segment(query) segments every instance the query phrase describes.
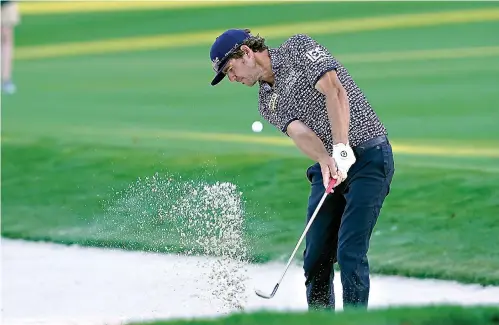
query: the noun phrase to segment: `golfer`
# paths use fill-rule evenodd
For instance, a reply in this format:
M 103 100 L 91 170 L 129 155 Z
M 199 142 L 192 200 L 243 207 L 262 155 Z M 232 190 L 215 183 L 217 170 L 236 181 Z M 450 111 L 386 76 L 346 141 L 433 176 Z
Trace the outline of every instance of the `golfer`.
M 367 256 L 371 235 L 384 201 L 389 192 L 394 170 L 392 149 L 387 137 L 387 131 L 361 90 L 354 81 L 345 67 L 322 45 L 309 36 L 301 34 L 292 36 L 276 48 L 269 48 L 262 37 L 252 35 L 248 29 L 230 29 L 215 39 L 209 55 L 216 75 L 210 85 L 216 85 L 227 76 L 230 81 L 250 86 L 259 85 L 259 111 L 262 117 L 292 139 L 298 148 L 315 163 L 305 171 L 311 187 L 308 199 L 307 223 L 311 217 L 331 178 L 337 179 L 333 194 L 329 195 L 316 217 L 305 238 L 304 267 L 306 293 L 309 309 L 335 309 L 335 300 L 333 282 L 334 273 L 333 264 L 338 262 L 341 272 L 344 308 L 367 308 L 370 288 L 369 265 Z
M 14 29 L 21 23 L 21 19 L 18 7 L 17 1 L 9 0 L 1 0 L 1 75 L 1 91 L 5 94 L 12 94 L 16 92 L 16 87 L 12 80 L 13 53 L 15 44 L 14 41 Z

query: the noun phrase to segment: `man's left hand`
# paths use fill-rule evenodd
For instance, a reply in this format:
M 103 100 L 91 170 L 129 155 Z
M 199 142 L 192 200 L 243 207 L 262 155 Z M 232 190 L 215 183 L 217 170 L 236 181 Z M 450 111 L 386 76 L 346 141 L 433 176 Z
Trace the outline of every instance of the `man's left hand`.
M 333 157 L 335 160 L 338 169 L 338 173 L 342 179 L 342 181 L 346 179 L 348 175 L 349 168 L 356 162 L 356 159 L 352 149 L 347 142 L 347 144 L 341 143 L 333 145 Z

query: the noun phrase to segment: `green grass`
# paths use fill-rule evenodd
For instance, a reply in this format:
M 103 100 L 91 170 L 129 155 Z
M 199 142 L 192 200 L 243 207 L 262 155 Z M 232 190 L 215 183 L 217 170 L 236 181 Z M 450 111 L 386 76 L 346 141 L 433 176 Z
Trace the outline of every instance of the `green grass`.
M 491 307 L 473 307 L 467 308 L 451 306 L 440 307 L 435 306 L 417 308 L 399 307 L 387 309 L 373 310 L 368 312 L 358 311 L 349 311 L 336 314 L 321 312 L 300 313 L 296 312 L 289 313 L 265 312 L 235 314 L 227 317 L 212 319 L 181 320 L 145 322 L 139 323 L 130 323 L 130 325 L 181 325 L 185 324 L 194 325 L 213 325 L 220 324 L 229 325 L 234 324 L 241 325 L 266 324 L 271 325 L 275 324 L 304 325 L 320 325 L 324 324 L 333 325 L 431 325 L 435 324 L 444 325 L 490 325 L 499 324 L 499 309 Z
M 367 16 L 380 16 L 390 14 L 406 14 L 410 13 L 473 9 L 497 8 L 499 4 L 488 2 L 451 2 L 445 1 L 430 3 L 423 3 L 415 1 L 407 1 L 396 3 L 383 2 L 353 3 L 338 2 L 332 3 L 316 2 L 312 3 L 295 3 L 264 5 L 241 6 L 218 8 L 195 8 L 168 10 L 127 11 L 110 14 L 106 12 L 80 14 L 76 13 L 27 16 L 17 30 L 19 37 L 17 41 L 19 45 L 30 45 L 49 44 L 61 42 L 90 41 L 97 39 L 151 35 L 167 33 L 181 33 L 196 30 L 224 29 L 236 26 L 249 27 L 256 25 L 278 24 L 282 23 L 360 17 Z M 140 24 L 130 24 L 135 21 L 140 21 Z M 80 26 L 89 26 L 84 28 Z
M 180 196 L 166 180 L 172 177 L 176 183 L 191 180 L 202 182 L 229 181 L 237 184 L 244 197 L 247 239 L 251 247 L 251 259 L 256 262 L 286 258 L 303 230 L 308 192 L 305 170 L 311 162 L 290 145 L 232 142 L 229 134 L 225 142 L 177 138 L 165 133 L 178 131 L 241 134 L 257 139 L 261 135 L 251 134 L 250 123 L 258 119 L 256 90 L 225 83 L 215 88 L 208 85 L 212 74 L 207 47 L 194 47 L 89 56 L 15 61 L 15 78 L 19 91 L 16 96 L 2 96 L 2 236 L 8 237 L 165 252 L 184 252 L 197 249 L 194 244 L 181 247 L 175 223 L 157 218 L 159 205 L 170 206 Z M 471 148 L 483 147 L 498 151 L 499 144 L 498 119 L 499 60 L 497 56 L 427 59 L 396 57 L 396 61 L 369 61 L 369 53 L 489 46 L 497 46 L 498 22 L 479 23 L 342 34 L 317 37 L 344 62 L 364 90 L 388 129 L 393 143 L 437 145 Z M 406 155 L 396 152 L 396 173 L 392 188 L 373 236 L 370 253 L 373 272 L 442 278 L 499 285 L 499 253 L 497 249 L 499 202 L 499 157 L 495 156 L 437 156 Z M 63 15 L 30 17 L 19 31 L 17 41 L 23 46 L 63 41 L 130 36 L 169 31 L 200 31 L 200 12 L 209 13 L 212 8 L 180 13 L 185 21 L 181 28 L 174 20 L 159 20 L 163 12 L 69 15 L 80 19 L 78 27 Z M 378 14 L 414 11 L 415 3 L 372 3 L 358 14 Z M 353 16 L 355 4 L 322 3 L 305 5 L 319 12 L 335 11 L 337 18 Z M 162 187 L 174 195 L 170 199 L 150 194 L 150 186 L 144 179 L 157 173 Z M 224 26 L 234 24 L 242 17 L 234 14 L 234 8 L 218 8 L 215 13 L 225 18 Z M 90 17 L 108 17 L 101 21 L 103 34 L 89 33 Z M 285 137 L 266 123 L 262 136 Z M 423 3 L 416 8 L 422 11 L 440 10 L 437 4 Z M 278 5 L 297 15 L 297 4 Z M 251 11 L 242 18 L 252 23 L 257 11 Z M 126 28 L 124 21 L 134 21 L 138 29 Z M 66 38 L 55 32 L 62 29 L 72 34 Z M 475 6 L 472 2 L 448 6 Z M 127 213 L 117 212 L 124 203 Z M 271 40 L 275 46 L 284 38 Z M 267 10 L 275 15 L 277 8 Z
M 3 146 L 3 210 L 2 231 L 4 236 L 103 246 L 166 252 L 199 250 L 192 240 L 191 246 L 178 247 L 180 232 L 172 230 L 187 224 L 173 224 L 157 219 L 160 205 L 170 207 L 180 196 L 172 186 L 162 183 L 164 192 L 170 193 L 170 199 L 158 196 L 147 196 L 151 186 L 144 183 L 136 184 L 136 192 L 129 194 L 126 189 L 139 178 L 151 177 L 157 172 L 161 181 L 172 176 L 178 183 L 190 180 L 202 182 L 229 181 L 237 184 L 245 198 L 247 238 L 252 248 L 250 256 L 256 263 L 284 257 L 297 239 L 303 228 L 308 186 L 304 176 L 304 170 L 309 162 L 305 159 L 267 153 L 253 156 L 226 153 L 182 156 L 150 149 L 66 144 L 49 141 L 19 145 L 6 141 Z M 499 205 L 498 174 L 475 171 L 447 170 L 440 168 L 404 166 L 403 160 L 397 167 L 397 177 L 372 241 L 371 255 L 373 271 L 426 277 L 430 276 L 485 283 L 499 283 L 498 265 L 499 254 L 491 245 L 496 239 L 497 225 L 495 221 Z M 128 214 L 117 214 L 117 205 L 126 210 Z M 133 203 L 123 206 L 124 197 Z

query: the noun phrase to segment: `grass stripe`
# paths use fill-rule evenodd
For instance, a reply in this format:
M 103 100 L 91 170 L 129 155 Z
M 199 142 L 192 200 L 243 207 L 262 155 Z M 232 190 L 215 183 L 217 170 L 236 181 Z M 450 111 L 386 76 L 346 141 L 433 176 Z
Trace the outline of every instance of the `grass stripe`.
M 142 10 L 173 9 L 195 8 L 212 7 L 225 7 L 250 5 L 256 2 L 260 5 L 265 5 L 279 3 L 284 1 L 277 1 L 233 0 L 219 0 L 215 1 L 211 0 L 197 1 L 148 1 L 126 0 L 120 0 L 118 1 L 94 1 L 82 2 L 78 1 L 58 2 L 46 3 L 48 2 L 39 3 L 42 1 L 24 2 L 20 3 L 19 7 L 22 14 L 27 16 L 32 15 L 64 14 L 69 13 L 111 12 Z M 298 3 L 306 1 L 304 1 L 292 1 Z
M 493 174 L 499 174 L 499 168 L 481 165 L 481 164 L 476 165 L 471 163 L 456 161 L 448 162 L 450 161 L 442 162 L 435 162 L 429 159 L 422 161 L 410 161 L 406 159 L 403 160 L 397 159 L 396 164 L 398 165 L 402 165 L 406 167 L 420 168 L 423 166 L 426 168 L 438 169 L 442 169 L 447 171 L 452 170 L 462 170 Z
M 437 59 L 453 59 L 478 57 L 497 56 L 499 55 L 499 46 L 486 46 L 482 47 L 455 48 L 443 49 L 420 50 L 400 51 L 383 52 L 360 54 L 353 54 L 345 55 L 345 62 L 360 63 L 388 62 L 399 61 L 411 61 Z
M 73 127 L 64 132 L 80 137 L 87 136 L 110 137 L 131 138 L 135 141 L 139 141 L 145 139 L 165 139 L 183 141 L 189 141 L 219 143 L 246 144 L 256 144 L 269 146 L 288 147 L 294 147 L 295 145 L 290 138 L 275 136 L 249 135 L 242 134 L 175 131 L 157 130 L 132 128 L 112 129 L 100 129 L 80 127 Z M 457 157 L 499 158 L 499 149 L 491 147 L 476 147 L 461 145 L 434 145 L 407 143 L 402 141 L 390 140 L 394 153 L 415 156 Z M 23 140 L 15 136 L 1 136 L 1 143 L 30 143 L 28 139 Z M 499 172 L 499 168 L 488 169 L 491 172 Z M 472 165 L 462 169 L 474 169 Z M 459 169 L 459 166 L 454 165 L 454 169 Z M 478 171 L 483 169 L 481 167 L 477 167 Z M 435 167 L 440 166 L 435 163 Z
M 288 36 L 297 33 L 304 33 L 317 35 L 322 34 L 334 34 L 396 28 L 403 28 L 490 21 L 499 20 L 499 9 L 464 10 L 434 13 L 390 15 L 381 17 L 360 18 L 290 24 L 267 26 L 251 27 L 254 32 L 264 35 L 268 39 Z M 177 34 L 166 34 L 153 36 L 121 38 L 96 41 L 67 43 L 61 44 L 38 46 L 29 46 L 17 48 L 15 56 L 17 60 L 39 59 L 44 58 L 118 52 L 125 52 L 166 48 L 174 48 L 210 44 L 219 35 L 220 29 L 202 32 Z
M 225 133 L 188 132 L 180 131 L 172 131 L 130 128 L 120 129 L 92 129 L 80 127 L 74 127 L 67 131 L 78 136 L 90 135 L 113 136 L 157 139 L 170 139 L 192 141 L 217 142 L 224 143 L 259 144 L 274 146 L 282 146 L 291 147 L 295 146 L 291 139 L 285 136 L 271 136 L 235 134 Z M 394 152 L 401 154 L 425 156 L 464 157 L 499 158 L 499 149 L 486 147 L 469 147 L 462 145 L 458 146 L 428 145 L 421 145 L 405 143 L 391 140 Z

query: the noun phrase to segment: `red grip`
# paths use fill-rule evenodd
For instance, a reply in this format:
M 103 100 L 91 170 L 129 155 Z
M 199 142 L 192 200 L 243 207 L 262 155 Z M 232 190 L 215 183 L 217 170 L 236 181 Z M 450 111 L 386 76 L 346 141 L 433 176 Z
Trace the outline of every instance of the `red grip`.
M 328 186 L 326 190 L 327 193 L 331 193 L 335 184 L 336 184 L 337 180 L 333 178 L 330 181 Z

